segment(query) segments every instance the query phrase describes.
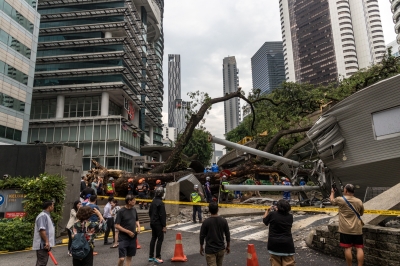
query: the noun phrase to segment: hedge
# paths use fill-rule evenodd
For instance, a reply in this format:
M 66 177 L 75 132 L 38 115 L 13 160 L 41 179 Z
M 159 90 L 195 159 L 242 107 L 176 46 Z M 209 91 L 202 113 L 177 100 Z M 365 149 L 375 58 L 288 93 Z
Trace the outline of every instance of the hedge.
M 34 225 L 36 217 L 42 210 L 42 203 L 46 200 L 53 200 L 55 204 L 54 211 L 50 214 L 55 225 L 59 222 L 62 217 L 62 208 L 65 197 L 66 182 L 62 176 L 42 174 L 38 177 L 34 178 L 30 177 L 26 178 L 21 177 L 9 178 L 5 180 L 0 180 L 0 189 L 21 189 L 25 195 L 25 199 L 23 203 L 26 214 L 25 218 L 5 219 L 0 220 L 0 251 L 8 250 L 9 251 L 21 250 L 32 246 Z

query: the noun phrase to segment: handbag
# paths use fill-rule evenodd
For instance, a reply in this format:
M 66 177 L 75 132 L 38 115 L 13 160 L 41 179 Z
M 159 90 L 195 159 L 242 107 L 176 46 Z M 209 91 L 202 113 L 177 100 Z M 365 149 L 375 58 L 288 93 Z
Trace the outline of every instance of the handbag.
M 364 223 L 360 216 L 360 215 L 354 208 L 350 202 L 343 196 L 342 196 L 345 201 L 350 208 L 356 215 L 361 222 L 362 226 L 364 226 Z

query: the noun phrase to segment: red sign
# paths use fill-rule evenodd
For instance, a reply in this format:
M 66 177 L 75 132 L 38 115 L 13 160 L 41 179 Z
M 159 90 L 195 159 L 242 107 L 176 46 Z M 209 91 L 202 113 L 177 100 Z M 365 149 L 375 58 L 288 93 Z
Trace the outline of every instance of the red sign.
M 19 217 L 23 217 L 27 214 L 24 212 L 6 212 L 5 214 L 5 218 L 14 218 Z
M 131 101 L 129 101 L 129 108 L 127 112 L 128 112 L 128 118 L 129 120 L 133 120 L 134 119 L 135 109 L 134 110 L 133 105 Z

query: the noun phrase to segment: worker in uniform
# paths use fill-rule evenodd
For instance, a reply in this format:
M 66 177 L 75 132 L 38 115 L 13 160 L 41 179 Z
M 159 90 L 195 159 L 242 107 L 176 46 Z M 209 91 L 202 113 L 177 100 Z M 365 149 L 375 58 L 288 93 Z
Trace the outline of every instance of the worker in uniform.
M 138 198 L 141 199 L 145 199 L 149 198 L 147 196 L 149 190 L 149 186 L 147 182 L 146 182 L 144 178 L 143 178 L 139 180 L 139 184 L 136 188 L 136 190 L 138 194 Z M 139 205 L 140 209 L 143 209 L 143 205 L 147 211 L 148 208 L 148 206 L 147 202 L 139 202 Z
M 202 197 L 204 197 L 203 192 L 202 194 L 199 190 L 199 186 L 197 185 L 198 184 L 194 185 L 194 193 L 193 191 L 190 195 L 190 198 L 191 202 L 196 203 L 200 202 L 202 201 Z M 193 223 L 196 223 L 196 211 L 198 214 L 199 223 L 202 223 L 202 213 L 201 206 L 199 205 L 193 205 Z
M 223 175 L 222 177 L 221 188 L 220 186 L 221 196 L 221 202 L 228 202 L 228 200 L 229 190 L 223 189 L 224 184 L 225 185 L 229 185 L 229 181 L 228 183 L 226 175 Z
M 305 186 L 306 184 L 306 183 L 303 177 L 301 177 L 300 180 L 299 184 L 301 185 L 299 186 Z
M 129 178 L 128 181 L 128 195 L 133 195 L 134 193 L 134 189 L 133 178 Z
M 207 175 L 205 184 L 204 186 L 206 194 L 206 199 L 209 204 L 212 200 L 212 195 L 210 187 L 210 177 L 208 176 Z
M 161 180 L 157 179 L 159 180 L 156 180 L 156 184 L 155 189 L 158 187 L 162 187 Z
M 291 198 L 291 194 L 290 191 L 284 191 L 283 194 L 283 199 L 288 200 L 288 202 Z M 282 185 L 289 186 L 291 186 L 291 184 L 288 178 L 284 177 L 281 178 L 282 181 Z

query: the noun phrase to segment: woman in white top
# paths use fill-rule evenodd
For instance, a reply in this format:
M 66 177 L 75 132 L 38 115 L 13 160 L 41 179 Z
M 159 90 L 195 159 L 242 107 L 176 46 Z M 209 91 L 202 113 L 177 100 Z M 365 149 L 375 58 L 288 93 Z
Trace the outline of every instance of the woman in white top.
M 110 213 L 113 218 L 114 218 L 114 222 L 115 222 L 118 210 L 122 207 L 118 206 L 118 200 L 114 199 L 110 202 L 111 206 Z M 114 237 L 113 245 L 109 248 L 117 248 L 118 246 L 118 235 L 119 231 L 115 228 L 113 231 L 113 233 L 115 229 L 115 234 L 113 234 L 113 239 Z
M 68 253 L 71 257 L 70 250 L 72 242 L 72 236 L 70 228 L 79 220 L 76 217 L 76 215 L 78 211 L 82 204 L 81 204 L 80 200 L 78 200 L 74 202 L 73 207 L 70 212 L 70 218 L 68 222 L 66 227 L 69 239 L 68 246 Z

